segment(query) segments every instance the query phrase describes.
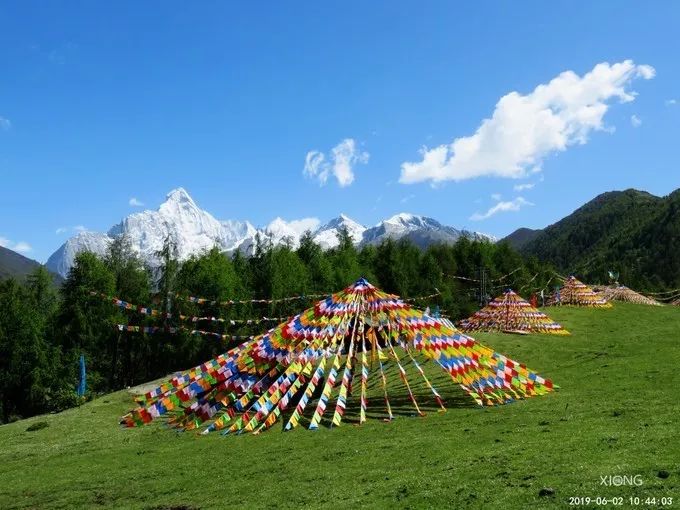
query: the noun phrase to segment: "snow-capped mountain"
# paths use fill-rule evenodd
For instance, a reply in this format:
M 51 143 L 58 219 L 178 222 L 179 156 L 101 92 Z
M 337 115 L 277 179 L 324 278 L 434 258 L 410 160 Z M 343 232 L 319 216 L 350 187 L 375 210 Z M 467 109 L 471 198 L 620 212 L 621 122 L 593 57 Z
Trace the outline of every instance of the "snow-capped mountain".
M 244 239 L 250 238 L 255 236 L 257 232 L 257 229 L 247 221 L 243 222 L 235 220 L 227 220 L 221 222 L 223 229 L 223 240 L 224 244 L 231 246 L 235 248 L 242 243 Z
M 199 208 L 184 189 L 179 188 L 168 194 L 166 200 L 157 211 L 146 211 L 130 215 L 107 232 L 110 238 L 124 233 L 129 239 L 133 248 L 141 255 L 142 259 L 153 263 L 157 252 L 162 249 L 165 239 L 169 237 L 176 245 L 179 257 L 183 259 L 216 246 L 224 250 L 232 249 L 250 232 L 256 230 L 250 224 L 237 222 L 221 222 L 205 211 Z
M 227 253 L 232 253 L 237 250 L 247 255 L 253 255 L 258 237 L 265 243 L 275 246 L 285 244 L 297 249 L 301 237 L 307 231 L 312 232 L 315 242 L 325 249 L 336 247 L 338 243 L 337 234 L 345 226 L 356 245 L 377 244 L 388 238 L 395 239 L 407 238 L 422 247 L 436 242 L 453 243 L 462 236 L 495 241 L 492 237 L 443 225 L 431 218 L 404 213 L 396 215 L 369 229 L 343 214 L 319 227 L 319 221 L 314 218 L 286 221 L 278 217 L 262 229 L 256 229 L 251 223 L 231 220 L 219 221 L 198 206 L 184 189 L 180 188 L 169 193 L 164 203 L 155 211 L 145 211 L 129 215 L 106 233 L 82 232 L 66 241 L 48 260 L 47 267 L 65 277 L 73 264 L 77 254 L 84 251 L 90 251 L 103 256 L 113 239 L 120 235 L 127 235 L 133 250 L 152 268 L 159 266 L 158 252 L 162 249 L 165 239 L 169 238 L 176 244 L 178 259 L 183 260 L 215 247 Z
M 376 245 L 389 238 L 395 240 L 406 238 L 422 248 L 435 243 L 454 243 L 461 237 L 467 237 L 471 239 L 497 241 L 494 237 L 479 233 L 456 229 L 450 226 L 446 226 L 431 218 L 405 213 L 401 213 L 379 223 L 374 227 L 367 229 L 363 235 L 363 244 L 371 244 Z
M 47 261 L 47 267 L 65 277 L 79 252 L 88 251 L 101 255 L 105 254 L 113 238 L 124 233 L 129 240 L 132 248 L 150 267 L 157 267 L 159 260 L 157 254 L 162 248 L 167 237 L 175 243 L 179 259 L 184 260 L 193 255 L 210 249 L 216 246 L 223 251 L 233 250 L 247 238 L 255 235 L 256 229 L 248 222 L 229 221 L 221 222 L 198 207 L 188 193 L 180 187 L 167 195 L 166 200 L 157 211 L 146 211 L 132 214 L 110 229 L 107 234 L 83 232 L 68 240 Z
M 55 252 L 51 255 L 46 264 L 47 268 L 63 277 L 67 276 L 68 272 L 73 265 L 76 257 L 79 253 L 88 251 L 100 255 L 104 255 L 107 251 L 112 239 L 106 234 L 94 232 L 84 231 L 69 239 Z
M 364 233 L 367 228 L 343 214 L 338 217 L 333 219 L 318 229 L 314 234 L 314 241 L 324 249 L 330 249 L 339 245 L 338 234 L 343 227 L 345 227 L 353 240 L 355 244 L 360 244 L 363 240 Z

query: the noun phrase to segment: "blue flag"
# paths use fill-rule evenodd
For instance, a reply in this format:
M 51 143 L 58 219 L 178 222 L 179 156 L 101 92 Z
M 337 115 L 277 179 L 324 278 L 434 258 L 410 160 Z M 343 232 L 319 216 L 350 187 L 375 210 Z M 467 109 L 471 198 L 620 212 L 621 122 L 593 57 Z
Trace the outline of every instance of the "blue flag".
M 80 370 L 80 377 L 79 384 L 77 390 L 77 394 L 81 397 L 85 395 L 86 391 L 86 371 L 85 358 L 83 354 L 81 354 L 79 362 Z

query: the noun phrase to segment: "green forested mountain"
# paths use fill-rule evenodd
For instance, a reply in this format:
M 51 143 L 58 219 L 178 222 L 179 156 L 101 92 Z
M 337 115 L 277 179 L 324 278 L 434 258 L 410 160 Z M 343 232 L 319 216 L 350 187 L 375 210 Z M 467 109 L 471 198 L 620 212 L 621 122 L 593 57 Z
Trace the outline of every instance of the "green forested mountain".
M 541 229 L 520 228 L 515 231 L 502 240 L 508 242 L 514 249 L 519 250 L 525 245 L 529 242 L 536 238 L 542 231 Z
M 658 197 L 642 191 L 630 190 L 603 193 L 560 221 L 546 228 L 519 248 L 524 255 L 533 255 L 542 261 L 551 263 L 563 273 L 573 273 L 593 283 L 606 281 L 609 270 L 620 273 L 619 280 L 627 285 L 646 290 L 680 287 L 680 189 L 665 197 Z
M 0 279 L 10 277 L 22 277 L 34 270 L 39 266 L 39 263 L 21 255 L 7 248 L 0 246 Z
M 20 279 L 24 279 L 27 275 L 31 273 L 41 266 L 40 262 L 35 261 L 4 247 L 0 246 L 0 280 L 12 277 Z M 61 277 L 54 275 L 55 281 L 61 281 Z

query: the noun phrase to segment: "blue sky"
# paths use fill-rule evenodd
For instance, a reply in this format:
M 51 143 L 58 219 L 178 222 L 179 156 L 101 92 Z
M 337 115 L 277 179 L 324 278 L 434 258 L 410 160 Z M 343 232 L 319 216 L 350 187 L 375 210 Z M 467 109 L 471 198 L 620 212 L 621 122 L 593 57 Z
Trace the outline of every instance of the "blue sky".
M 0 225 L 0 242 L 42 262 L 79 226 L 102 231 L 139 208 L 128 204 L 132 197 L 155 209 L 170 189 L 185 186 L 199 205 L 220 219 L 246 219 L 263 226 L 277 216 L 290 220 L 313 216 L 324 221 L 342 212 L 367 225 L 402 211 L 431 216 L 444 223 L 504 236 L 519 226 L 542 227 L 557 220 L 603 191 L 633 187 L 664 196 L 679 187 L 680 44 L 675 32 L 680 21 L 680 3 L 657 2 L 653 9 L 634 2 L 487 3 L 481 7 L 449 2 L 303 2 L 249 6 L 223 2 L 142 2 L 26 2 L 0 3 Z M 570 91 L 572 86 L 601 94 L 593 108 L 582 110 Z M 548 102 L 532 92 L 569 70 L 576 74 L 548 88 Z M 611 75 L 590 83 L 585 75 L 604 62 Z M 438 164 L 423 164 L 424 154 L 435 155 L 437 146 L 447 155 Z M 566 122 L 563 126 L 542 126 L 545 103 L 556 113 L 546 121 Z M 452 144 L 457 139 L 474 144 L 471 156 Z M 627 74 L 616 77 L 612 66 L 628 62 Z M 498 102 L 513 91 L 520 107 Z M 487 118 L 487 133 L 474 137 Z M 403 163 L 415 163 L 406 178 Z M 534 184 L 532 189 L 514 190 L 520 184 Z M 610 78 L 621 87 L 612 93 Z

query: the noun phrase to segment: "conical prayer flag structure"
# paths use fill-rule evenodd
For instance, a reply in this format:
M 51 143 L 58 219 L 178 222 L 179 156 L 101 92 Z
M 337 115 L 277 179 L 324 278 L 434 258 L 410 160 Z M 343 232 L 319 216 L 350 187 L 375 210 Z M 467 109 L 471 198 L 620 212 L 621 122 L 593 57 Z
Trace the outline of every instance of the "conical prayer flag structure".
M 606 286 L 601 289 L 600 293 L 607 301 L 614 301 L 629 302 L 639 304 L 643 304 L 655 306 L 661 306 L 661 303 L 653 299 L 638 293 L 623 285 L 617 284 L 616 285 Z
M 407 369 L 425 385 L 439 406 L 444 410 L 444 402 L 421 366 L 423 360 L 433 362 L 480 405 L 502 404 L 516 399 L 545 394 L 553 390 L 553 384 L 523 365 L 503 356 L 460 332 L 447 319 L 435 319 L 412 307 L 397 297 L 380 291 L 363 278 L 344 290 L 320 301 L 314 306 L 275 328 L 165 383 L 138 400 L 140 406 L 121 419 L 126 426 L 141 425 L 169 413 L 173 424 L 182 429 L 200 428 L 205 433 L 221 429 L 225 432 L 261 432 L 281 419 L 287 431 L 308 418 L 310 430 L 318 428 L 325 413 L 332 425 L 340 425 L 350 396 L 358 397 L 359 424 L 366 420 L 368 380 L 373 371 L 381 383 L 387 420 L 393 418 L 389 395 L 396 388 L 387 384 L 388 367 L 399 375 L 403 389 L 418 415 L 422 414 L 410 385 Z
M 566 335 L 570 333 L 542 312 L 535 308 L 512 290 L 508 289 L 505 293 L 495 299 L 470 317 L 459 322 L 458 326 L 465 332 L 476 331 L 495 331 L 533 333 L 544 333 L 562 335 Z
M 565 305 L 591 307 L 610 308 L 612 305 L 602 296 L 592 290 L 591 288 L 584 284 L 573 276 L 569 276 L 565 281 L 561 289 L 560 289 L 553 294 L 547 304 L 553 306 Z

